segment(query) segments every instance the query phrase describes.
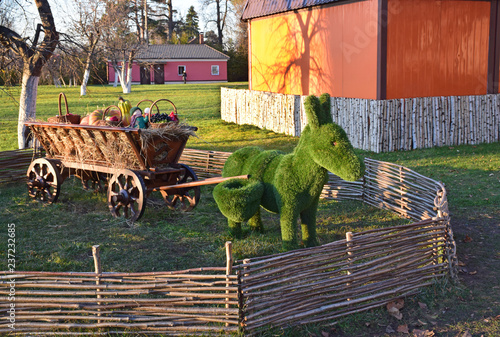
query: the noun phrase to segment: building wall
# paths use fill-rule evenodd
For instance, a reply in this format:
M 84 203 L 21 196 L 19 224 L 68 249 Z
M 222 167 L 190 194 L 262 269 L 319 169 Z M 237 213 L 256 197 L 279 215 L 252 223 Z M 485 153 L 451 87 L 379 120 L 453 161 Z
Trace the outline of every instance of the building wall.
M 377 54 L 378 20 L 378 0 L 367 0 L 343 4 L 328 5 L 255 19 L 249 21 L 250 73 L 250 86 L 252 90 L 267 91 L 286 94 L 306 95 L 327 92 L 334 96 L 342 97 L 377 98 Z
M 227 81 L 227 62 L 218 60 L 210 61 L 211 60 L 197 61 L 188 60 L 184 61 L 170 61 L 165 63 L 164 68 L 164 78 L 165 82 L 183 82 L 182 76 L 178 76 L 178 66 L 182 65 L 186 67 L 187 77 L 187 81 L 196 81 L 200 82 L 209 81 Z M 132 69 L 132 83 L 140 83 L 140 66 L 134 61 Z M 108 62 L 108 77 L 109 83 L 114 83 L 115 72 L 112 66 Z M 211 65 L 219 65 L 219 75 L 211 75 Z M 152 83 L 154 81 L 154 73 L 152 69 L 150 73 Z
M 227 81 L 227 62 L 223 61 L 171 61 L 166 63 L 164 69 L 166 82 L 175 81 L 183 82 L 182 76 L 178 76 L 178 66 L 185 66 L 187 75 L 187 81 Z M 219 75 L 211 75 L 211 65 L 219 65 Z
M 417 97 L 471 95 L 483 95 L 487 93 L 488 61 L 491 1 L 408 0 L 388 0 L 387 35 L 387 99 Z

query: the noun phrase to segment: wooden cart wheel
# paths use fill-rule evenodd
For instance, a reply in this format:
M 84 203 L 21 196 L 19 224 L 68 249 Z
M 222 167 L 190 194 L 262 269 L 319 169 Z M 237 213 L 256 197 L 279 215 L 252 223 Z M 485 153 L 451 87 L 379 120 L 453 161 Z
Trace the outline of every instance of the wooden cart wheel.
M 123 217 L 130 221 L 136 221 L 143 215 L 146 204 L 145 185 L 142 177 L 138 174 L 131 170 L 123 169 L 113 175 L 108 184 L 108 205 L 111 212 L 114 217 Z
M 62 179 L 58 168 L 55 163 L 45 158 L 39 158 L 32 161 L 27 172 L 28 183 L 27 181 L 29 197 L 46 202 L 50 204 L 56 202 L 59 196 Z
M 176 210 L 180 210 L 186 212 L 192 210 L 198 203 L 200 199 L 200 186 L 194 187 L 179 189 L 174 192 L 176 194 L 169 194 L 168 191 L 161 191 L 162 196 L 170 209 Z M 197 176 L 193 170 L 189 166 L 182 164 L 178 164 L 185 169 L 185 173 L 177 178 L 177 184 L 185 183 L 199 180 L 198 179 Z

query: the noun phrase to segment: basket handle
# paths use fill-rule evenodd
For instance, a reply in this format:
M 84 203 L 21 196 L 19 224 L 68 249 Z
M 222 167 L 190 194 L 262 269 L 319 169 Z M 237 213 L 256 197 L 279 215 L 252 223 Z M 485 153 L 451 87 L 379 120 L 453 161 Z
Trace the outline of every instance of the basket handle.
M 139 105 L 143 102 L 147 102 L 145 101 L 153 103 L 153 101 L 149 99 L 145 99 L 141 100 L 140 102 L 138 102 L 136 106 L 139 107 Z M 159 109 L 157 105 L 156 107 L 157 111 L 157 113 L 159 113 Z
M 167 99 L 159 99 L 155 101 L 154 101 L 150 107 L 150 114 L 153 107 L 153 106 L 157 106 L 156 107 L 159 114 L 159 109 L 157 105 L 158 102 L 162 101 L 166 101 L 170 103 L 173 107 L 174 108 L 174 112 L 177 116 L 177 109 L 173 102 Z
M 103 112 L 102 116 L 102 120 L 105 120 L 105 117 L 108 111 L 113 107 L 117 109 L 120 113 L 121 119 L 122 117 L 122 116 L 120 108 L 115 105 L 111 105 L 107 107 Z
M 69 114 L 68 102 L 67 101 L 66 95 L 62 92 L 59 94 L 58 101 L 58 107 L 59 115 L 62 116 L 61 111 L 61 98 L 64 97 L 66 110 L 66 114 Z

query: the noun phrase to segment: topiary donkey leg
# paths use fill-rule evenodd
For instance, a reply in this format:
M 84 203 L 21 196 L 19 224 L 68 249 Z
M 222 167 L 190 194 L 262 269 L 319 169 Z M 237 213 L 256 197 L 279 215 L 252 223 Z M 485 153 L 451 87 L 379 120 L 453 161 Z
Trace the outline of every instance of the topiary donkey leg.
M 290 250 L 298 248 L 297 237 L 297 225 L 298 213 L 294 207 L 282 207 L 280 215 L 280 222 L 282 237 L 282 242 L 284 250 Z
M 242 233 L 241 222 L 236 222 L 228 219 L 228 224 L 230 231 L 233 236 L 233 237 L 238 239 L 242 237 Z
M 311 207 L 303 211 L 300 215 L 301 219 L 302 237 L 303 242 L 306 247 L 312 247 L 318 245 L 316 234 L 316 219 L 318 203 L 316 201 Z
M 254 230 L 259 232 L 263 232 L 263 228 L 262 223 L 260 209 L 255 213 L 255 215 L 250 218 L 248 223 L 250 227 Z

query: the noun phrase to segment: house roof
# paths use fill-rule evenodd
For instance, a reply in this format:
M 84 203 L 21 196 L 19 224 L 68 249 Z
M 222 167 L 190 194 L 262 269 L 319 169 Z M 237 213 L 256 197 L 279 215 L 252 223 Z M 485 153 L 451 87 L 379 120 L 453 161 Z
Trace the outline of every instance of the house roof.
M 285 12 L 309 7 L 331 3 L 339 2 L 343 0 L 247 0 L 242 16 L 242 20 L 246 20 L 270 15 Z
M 160 44 L 158 45 L 148 45 L 145 49 L 141 49 L 138 53 L 136 57 L 137 60 L 150 60 L 187 59 L 217 59 L 226 60 L 230 57 L 205 44 Z

